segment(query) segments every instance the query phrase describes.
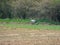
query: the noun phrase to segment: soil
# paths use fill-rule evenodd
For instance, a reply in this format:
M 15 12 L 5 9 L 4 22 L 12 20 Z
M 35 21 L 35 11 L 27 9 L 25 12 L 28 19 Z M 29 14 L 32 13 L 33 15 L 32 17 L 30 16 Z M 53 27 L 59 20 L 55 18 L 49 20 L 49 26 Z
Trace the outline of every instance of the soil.
M 54 30 L 35 30 L 22 28 L 11 28 L 0 26 L 0 45 L 60 45 L 60 31 Z

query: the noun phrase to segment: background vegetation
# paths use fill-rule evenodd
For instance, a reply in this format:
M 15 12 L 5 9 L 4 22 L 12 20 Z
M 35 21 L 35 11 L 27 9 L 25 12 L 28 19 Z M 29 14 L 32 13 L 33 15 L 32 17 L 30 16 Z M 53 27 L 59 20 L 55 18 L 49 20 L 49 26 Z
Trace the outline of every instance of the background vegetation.
M 0 0 L 0 18 L 3 19 L 9 18 L 10 19 L 33 19 L 31 18 L 36 19 L 42 20 L 40 19 L 45 20 L 53 21 L 60 22 L 60 0 Z

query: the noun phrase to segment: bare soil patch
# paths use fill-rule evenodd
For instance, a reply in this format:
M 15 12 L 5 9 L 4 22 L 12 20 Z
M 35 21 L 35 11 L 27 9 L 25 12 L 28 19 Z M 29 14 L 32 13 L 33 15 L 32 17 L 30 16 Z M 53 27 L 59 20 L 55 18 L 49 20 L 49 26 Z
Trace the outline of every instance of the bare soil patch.
M 60 31 L 54 30 L 34 30 L 21 28 L 12 28 L 4 27 L 0 27 L 0 45 L 60 45 Z

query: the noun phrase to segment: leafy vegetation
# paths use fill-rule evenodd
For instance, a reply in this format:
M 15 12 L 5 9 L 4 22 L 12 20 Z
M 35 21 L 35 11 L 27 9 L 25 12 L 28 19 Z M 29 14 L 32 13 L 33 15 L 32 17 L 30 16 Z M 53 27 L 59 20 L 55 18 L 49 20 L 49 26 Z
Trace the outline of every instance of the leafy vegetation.
M 53 21 L 60 22 L 60 4 L 59 6 L 60 2 L 59 0 L 0 0 L 0 18 L 3 19 L 9 18 L 10 19 L 32 19 L 32 18 L 37 20 L 38 19 L 39 20 L 44 19 L 45 22 L 46 20 L 45 19 L 49 20 L 51 23 L 51 21 L 55 22 Z

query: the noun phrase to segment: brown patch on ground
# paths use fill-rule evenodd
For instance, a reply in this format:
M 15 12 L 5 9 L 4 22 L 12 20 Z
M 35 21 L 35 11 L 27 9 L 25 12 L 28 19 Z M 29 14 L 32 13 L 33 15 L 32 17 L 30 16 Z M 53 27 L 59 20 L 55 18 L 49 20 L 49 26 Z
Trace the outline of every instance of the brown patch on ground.
M 60 31 L 48 30 L 34 30 L 21 28 L 12 28 L 4 27 L 0 26 L 0 45 L 60 45 Z

